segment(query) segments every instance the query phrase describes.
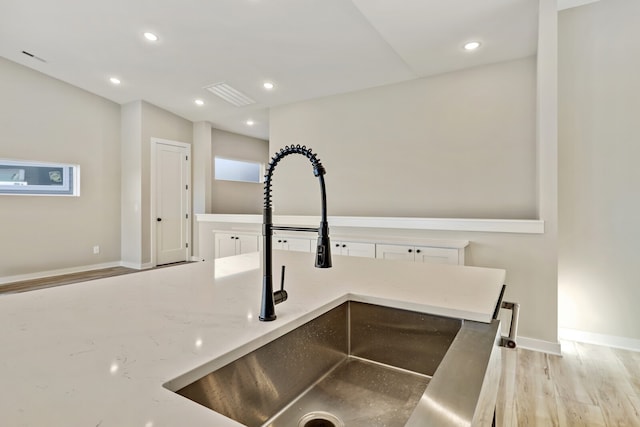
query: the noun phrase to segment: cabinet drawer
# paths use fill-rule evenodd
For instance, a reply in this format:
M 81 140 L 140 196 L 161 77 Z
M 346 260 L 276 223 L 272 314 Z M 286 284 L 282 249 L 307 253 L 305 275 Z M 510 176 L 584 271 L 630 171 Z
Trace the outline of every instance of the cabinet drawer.
M 353 242 L 343 241 L 334 242 L 332 249 L 332 254 L 337 255 L 354 256 L 371 258 L 375 258 L 376 250 L 376 245 L 373 243 Z
M 461 264 L 459 257 L 459 250 L 455 248 L 443 248 L 423 246 L 400 245 L 378 244 L 376 247 L 376 258 L 388 260 L 401 260 L 428 263 L 449 264 Z
M 458 250 L 453 248 L 445 248 L 423 247 L 416 246 L 415 249 L 415 262 L 444 264 L 452 264 L 454 265 L 459 263 L 458 256 Z
M 214 232 L 214 254 L 215 258 L 220 258 L 258 251 L 259 249 L 259 236 L 255 234 L 247 234 L 220 232 Z
M 274 236 L 272 242 L 273 248 L 276 249 L 303 252 L 307 253 L 311 252 L 311 240 L 303 238 L 279 237 Z

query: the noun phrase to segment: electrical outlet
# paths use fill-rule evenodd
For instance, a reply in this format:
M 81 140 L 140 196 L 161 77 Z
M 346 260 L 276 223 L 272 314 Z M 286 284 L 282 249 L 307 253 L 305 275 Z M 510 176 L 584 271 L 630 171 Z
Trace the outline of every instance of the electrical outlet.
M 100 247 L 101 246 L 97 245 L 93 247 L 93 254 L 99 254 L 100 252 Z

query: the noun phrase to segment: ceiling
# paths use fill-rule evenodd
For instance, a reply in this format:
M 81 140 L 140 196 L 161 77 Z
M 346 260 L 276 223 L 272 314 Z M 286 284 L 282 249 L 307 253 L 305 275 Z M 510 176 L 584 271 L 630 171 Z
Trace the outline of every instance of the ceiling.
M 538 0 L 109 0 L 0 0 L 0 55 L 6 58 L 121 104 L 142 99 L 192 121 L 207 121 L 217 128 L 268 140 L 269 107 L 399 82 L 535 54 L 537 43 Z M 246 107 L 234 107 L 203 88 L 208 85 L 224 81 L 257 102 Z M 481 41 L 481 48 L 468 53 L 461 47 L 469 40 Z M 146 30 L 155 33 L 160 39 L 152 44 L 142 36 Z M 275 88 L 269 91 L 262 87 L 264 81 L 274 82 Z M 122 81 L 117 87 L 108 81 L 113 75 Z M 24 50 L 46 61 L 24 55 Z M 195 105 L 195 99 L 203 99 L 204 106 Z M 253 127 L 246 124 L 248 119 L 255 121 Z

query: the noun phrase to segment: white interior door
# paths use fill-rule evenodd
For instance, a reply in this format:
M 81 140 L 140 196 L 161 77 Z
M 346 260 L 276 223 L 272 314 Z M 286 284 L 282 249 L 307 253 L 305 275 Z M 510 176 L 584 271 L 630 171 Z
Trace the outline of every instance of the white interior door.
M 156 265 L 186 261 L 188 256 L 189 226 L 189 148 L 183 144 L 176 145 L 155 141 L 155 216 L 154 220 L 156 229 L 155 237 Z

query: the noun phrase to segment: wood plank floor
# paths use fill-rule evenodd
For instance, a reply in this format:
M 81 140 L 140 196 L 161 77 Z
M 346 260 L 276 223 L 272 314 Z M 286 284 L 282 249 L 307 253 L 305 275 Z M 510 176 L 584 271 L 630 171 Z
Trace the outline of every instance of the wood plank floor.
M 40 289 L 87 281 L 88 282 L 95 279 L 139 272 L 145 270 L 140 270 L 123 267 L 108 268 L 68 274 L 9 283 L 0 285 L 0 294 L 25 292 Z M 156 267 L 154 268 L 164 268 L 176 265 L 184 264 L 186 262 L 178 262 L 180 263 L 169 264 Z
M 609 426 L 640 427 L 640 352 L 629 351 L 563 340 L 562 345 L 563 357 L 520 349 L 502 349 L 502 376 L 497 405 L 497 426 L 541 426 Z
M 502 349 L 502 374 L 496 410 L 498 427 L 538 427 L 557 426 L 562 427 L 601 426 L 640 427 L 640 353 L 569 341 L 562 341 L 563 357 L 521 349 Z M 14 293 L 84 281 L 90 286 L 91 279 L 138 272 L 138 270 L 121 267 L 105 269 L 0 285 L 0 293 Z
M 139 270 L 123 267 L 113 267 L 102 269 L 89 271 L 42 278 L 9 283 L 0 285 L 0 293 L 17 293 L 58 286 L 86 281 L 136 272 Z

